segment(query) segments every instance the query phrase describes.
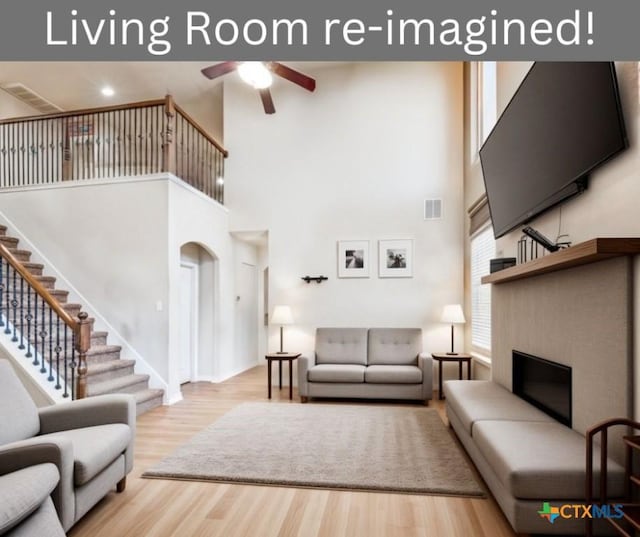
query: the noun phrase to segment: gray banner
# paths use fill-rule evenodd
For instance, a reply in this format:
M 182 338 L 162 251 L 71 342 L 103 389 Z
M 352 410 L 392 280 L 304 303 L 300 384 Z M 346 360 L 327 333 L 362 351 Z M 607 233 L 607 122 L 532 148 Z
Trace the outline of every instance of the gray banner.
M 357 0 L 295 0 L 59 0 L 3 0 L 3 13 L 0 20 L 0 60 L 310 60 L 616 60 L 640 60 L 640 32 L 636 29 L 640 18 L 640 1 L 633 0 L 423 0 Z

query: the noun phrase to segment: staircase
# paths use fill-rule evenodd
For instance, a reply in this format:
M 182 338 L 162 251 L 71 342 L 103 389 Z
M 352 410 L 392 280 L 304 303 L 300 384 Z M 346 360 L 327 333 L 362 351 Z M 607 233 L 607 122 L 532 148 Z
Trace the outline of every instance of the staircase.
M 164 390 L 150 389 L 148 385 L 149 375 L 136 374 L 134 370 L 135 360 L 126 360 L 120 358 L 121 346 L 108 344 L 108 332 L 91 331 L 91 345 L 87 353 L 87 397 L 105 394 L 118 393 L 128 393 L 135 396 L 137 404 L 137 414 L 140 415 L 162 404 Z M 8 229 L 0 224 L 0 241 L 49 292 L 68 314 L 76 318 L 82 309 L 80 304 L 68 303 L 68 291 L 55 288 L 56 281 L 54 277 L 43 275 L 44 265 L 30 262 L 31 252 L 19 248 L 19 239 L 5 235 Z M 72 377 L 70 371 L 66 378 Z

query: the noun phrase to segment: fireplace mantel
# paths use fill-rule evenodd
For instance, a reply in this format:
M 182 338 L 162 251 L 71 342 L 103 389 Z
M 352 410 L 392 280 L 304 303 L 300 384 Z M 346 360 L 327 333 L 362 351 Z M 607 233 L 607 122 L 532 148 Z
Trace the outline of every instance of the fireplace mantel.
M 640 255 L 640 238 L 595 238 L 555 252 L 534 260 L 485 276 L 481 280 L 483 284 L 499 284 L 588 264 L 615 257 Z

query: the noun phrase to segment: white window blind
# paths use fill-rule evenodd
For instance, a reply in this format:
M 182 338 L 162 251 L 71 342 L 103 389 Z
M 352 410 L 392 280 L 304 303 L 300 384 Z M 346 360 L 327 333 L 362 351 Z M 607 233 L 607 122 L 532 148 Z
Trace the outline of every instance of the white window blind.
M 481 278 L 489 273 L 490 260 L 495 257 L 495 241 L 492 228 L 488 226 L 471 238 L 471 313 L 472 347 L 484 352 L 489 353 L 491 349 L 491 294 L 490 285 L 481 285 Z

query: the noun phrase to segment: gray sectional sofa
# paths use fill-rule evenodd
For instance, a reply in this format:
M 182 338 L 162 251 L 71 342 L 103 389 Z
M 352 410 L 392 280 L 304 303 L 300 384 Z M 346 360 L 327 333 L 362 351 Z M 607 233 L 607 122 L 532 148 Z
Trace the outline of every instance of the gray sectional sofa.
M 318 328 L 316 332 L 315 351 L 312 355 L 300 357 L 298 364 L 298 384 L 301 401 L 305 402 L 311 397 L 359 398 L 421 400 L 427 403 L 432 397 L 432 359 L 430 355 L 422 353 L 422 331 L 418 328 Z
M 512 527 L 517 533 L 583 535 L 585 531 L 585 519 L 556 519 L 553 524 L 538 514 L 543 502 L 548 502 L 553 506 L 584 503 L 586 446 L 585 437 L 571 428 L 564 426 L 494 381 L 447 381 L 445 385 L 446 409 L 449 422 L 490 489 Z M 611 496 L 622 496 L 624 488 L 624 468 L 609 458 L 608 463 L 608 488 Z M 599 483 L 599 454 L 595 454 L 594 465 L 596 476 L 594 487 Z

